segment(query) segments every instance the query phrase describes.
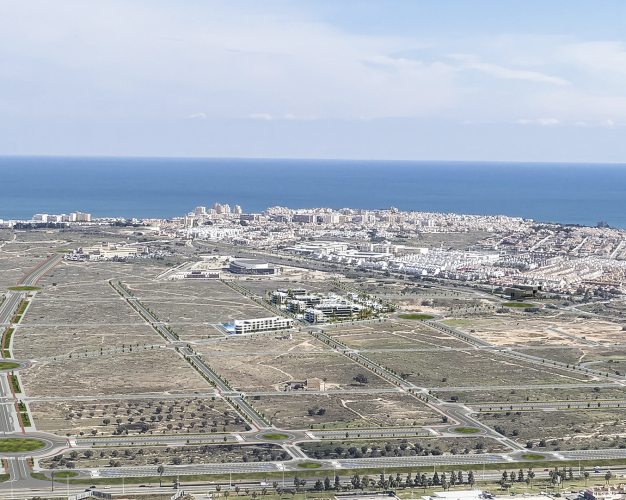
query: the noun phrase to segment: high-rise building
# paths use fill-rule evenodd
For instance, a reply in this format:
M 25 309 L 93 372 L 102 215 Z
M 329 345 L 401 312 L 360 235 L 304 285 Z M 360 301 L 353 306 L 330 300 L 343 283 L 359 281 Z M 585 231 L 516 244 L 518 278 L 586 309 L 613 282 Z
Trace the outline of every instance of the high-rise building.
M 217 203 L 214 203 L 213 208 L 215 210 L 217 214 L 219 214 L 223 213 L 223 206 L 219 203 L 215 202 Z
M 226 214 L 230 214 L 231 212 L 230 206 L 228 204 L 224 204 L 222 207 L 222 213 Z
M 195 208 L 194 213 L 196 215 L 205 215 L 206 213 L 206 207 L 200 206 L 199 206 Z
M 234 210 L 234 214 L 242 214 L 242 210 L 240 206 L 239 205 L 235 205 Z

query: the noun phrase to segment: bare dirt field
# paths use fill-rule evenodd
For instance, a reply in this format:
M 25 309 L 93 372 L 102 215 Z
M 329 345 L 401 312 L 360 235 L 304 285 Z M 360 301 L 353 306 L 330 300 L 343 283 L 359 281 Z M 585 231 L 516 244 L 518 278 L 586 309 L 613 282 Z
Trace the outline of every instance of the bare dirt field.
M 520 350 L 520 352 L 543 359 L 563 362 L 572 365 L 577 365 L 580 363 L 585 363 L 594 361 L 607 362 L 612 359 L 615 361 L 626 358 L 626 349 L 621 348 L 590 348 L 581 347 L 579 348 L 557 349 L 528 349 Z M 603 370 L 610 369 L 610 365 L 602 368 L 602 365 L 594 364 L 586 367 L 590 368 Z
M 36 297 L 40 300 L 85 300 L 120 299 L 119 294 L 105 281 L 91 282 L 65 285 L 59 284 L 55 286 L 49 285 L 37 292 Z
M 428 348 L 451 347 L 463 347 L 468 345 L 454 337 L 427 327 L 416 321 L 412 322 L 408 321 L 391 321 L 350 326 L 329 330 L 330 335 L 350 348 L 374 350 L 379 349 Z
M 274 391 L 282 391 L 286 383 L 290 381 L 302 381 L 312 378 L 322 378 L 326 383 L 326 390 L 337 389 L 343 389 L 391 387 L 388 382 L 370 373 L 356 363 L 337 353 L 303 354 L 295 353 L 291 354 L 265 354 L 243 355 L 205 355 L 204 359 L 237 390 L 253 392 Z M 363 386 L 353 380 L 358 374 L 366 375 L 369 383 Z
M 197 350 L 200 354 L 206 354 L 222 352 L 225 353 L 244 353 L 268 351 L 329 351 L 331 348 L 308 334 L 302 333 L 291 333 L 292 339 L 285 339 L 283 334 L 273 334 L 244 338 L 235 336 L 227 337 L 223 340 L 198 345 Z
M 246 299 L 241 294 L 217 280 L 201 280 L 201 282 L 190 280 L 175 280 L 153 281 L 149 282 L 142 280 L 122 280 L 123 285 L 132 292 L 134 296 L 141 300 L 165 300 L 172 299 L 176 300 L 207 299 L 218 299 L 222 300 L 235 299 Z
M 199 446 L 170 447 L 158 446 L 141 448 L 131 447 L 122 449 L 77 451 L 69 452 L 39 461 L 40 466 L 45 469 L 66 468 L 127 467 L 166 464 L 180 465 L 210 463 L 247 462 L 256 462 L 286 460 L 291 459 L 290 455 L 277 445 L 271 444 L 247 445 L 221 444 L 210 444 Z
M 25 394 L 30 397 L 55 397 L 157 393 L 185 393 L 197 391 L 205 393 L 212 389 L 192 368 L 171 349 L 158 349 L 156 350 L 41 363 L 20 373 Z
M 475 403 L 498 402 L 556 401 L 568 401 L 607 399 L 626 399 L 626 387 L 616 384 L 609 386 L 597 386 L 585 388 L 539 388 L 527 389 L 493 390 L 488 389 L 472 391 L 433 391 L 434 395 L 444 401 L 450 401 L 452 396 L 457 396 L 458 402 L 470 404 Z
M 562 325 L 590 325 L 607 324 L 613 322 L 608 318 L 585 317 L 584 314 L 561 311 L 543 310 L 533 313 L 526 313 L 520 308 L 506 308 L 506 312 L 501 314 L 489 311 L 455 314 L 454 318 L 444 320 L 443 323 L 450 325 L 464 328 L 502 326 L 502 327 L 513 326 L 541 327 L 550 326 L 558 328 Z
M 150 327 L 145 325 L 113 325 L 70 327 L 66 326 L 19 326 L 12 337 L 12 353 L 18 359 L 36 359 L 53 356 L 105 349 L 119 348 L 131 345 L 157 345 L 164 344 L 163 338 Z
M 623 410 L 601 409 L 591 410 L 530 411 L 526 412 L 482 413 L 476 416 L 478 420 L 524 445 L 530 440 L 533 444 L 533 450 L 605 449 L 626 446 L 626 422 L 623 418 Z
M 314 443 L 302 443 L 297 445 L 311 457 L 320 459 L 376 457 L 421 456 L 434 455 L 457 454 L 495 453 L 508 451 L 508 449 L 494 439 L 469 437 L 449 438 L 441 438 L 417 438 L 378 440 L 361 439 L 357 440 L 325 441 Z
M 545 328 L 537 327 L 512 327 L 470 328 L 465 328 L 461 329 L 466 333 L 496 345 L 505 346 L 532 345 L 568 345 L 576 342 L 574 339 Z
M 187 300 L 175 299 L 160 300 L 150 299 L 141 299 L 141 303 L 156 313 L 160 321 L 168 322 L 174 325 L 179 324 L 174 329 L 183 336 L 184 325 L 179 325 L 186 322 L 197 323 L 231 323 L 235 320 L 244 319 L 251 319 L 275 316 L 272 312 L 256 304 L 244 296 L 236 297 Z
M 450 352 L 435 351 L 431 352 L 407 352 L 367 353 L 368 358 L 405 376 L 407 380 L 423 387 L 499 386 L 504 385 L 543 384 L 564 384 L 592 382 L 593 378 L 588 376 L 518 359 L 484 351 L 467 350 Z
M 173 434 L 190 432 L 197 433 L 225 432 L 237 432 L 246 430 L 246 425 L 234 409 L 219 397 L 190 397 L 174 399 L 164 397 L 157 399 L 150 398 L 93 400 L 89 401 L 40 401 L 28 403 L 33 416 L 37 430 L 62 435 L 115 435 L 119 428 L 128 428 L 130 434 L 139 434 L 148 432 Z M 145 428 L 135 428 L 144 424 Z
M 129 324 L 144 323 L 143 319 L 121 299 L 117 300 L 74 300 L 70 301 L 58 300 L 53 301 L 45 300 L 38 301 L 35 296 L 21 322 L 25 326 L 48 325 L 52 324 L 73 325 L 96 324 L 105 325 L 113 323 Z
M 410 395 L 398 393 L 364 394 L 341 394 L 329 395 L 303 394 L 279 396 L 256 396 L 251 402 L 271 420 L 273 425 L 282 429 L 298 429 L 307 428 L 316 429 L 389 427 L 424 426 L 441 424 L 442 416 Z
M 626 331 L 622 330 L 622 325 L 606 325 L 598 326 L 586 325 L 584 326 L 568 327 L 566 326 L 557 328 L 560 330 L 565 332 L 585 339 L 594 342 L 601 344 L 626 344 Z

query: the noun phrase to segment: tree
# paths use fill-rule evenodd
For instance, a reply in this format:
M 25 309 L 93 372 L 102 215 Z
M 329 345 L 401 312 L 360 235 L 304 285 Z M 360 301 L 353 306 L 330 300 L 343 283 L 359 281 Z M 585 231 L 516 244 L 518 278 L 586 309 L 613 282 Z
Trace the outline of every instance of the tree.
M 475 480 L 474 475 L 472 470 L 471 469 L 468 473 L 468 483 L 472 488 L 475 483 Z
M 533 470 L 529 468 L 529 470 L 527 476 L 530 480 L 531 482 L 531 486 L 532 488 L 532 483 L 535 476 L 535 474 Z
M 322 481 L 319 478 L 314 485 L 314 490 L 320 492 L 324 490 L 324 486 Z
M 324 480 L 324 490 L 326 490 L 326 491 L 331 489 L 331 484 L 330 480 L 328 476 L 326 476 Z
M 609 470 L 608 470 L 605 475 L 605 480 L 607 484 L 610 484 L 610 480 L 612 476 L 612 472 Z
M 463 483 L 463 472 L 460 470 L 459 469 L 457 476 L 457 478 L 458 484 L 462 485 Z
M 457 482 L 457 476 L 455 472 L 456 471 L 452 471 L 450 479 L 450 484 L 453 486 L 455 486 Z
M 335 488 L 337 491 L 340 490 L 341 485 L 340 484 L 340 478 L 338 474 L 335 475 L 335 480 L 334 484 Z
M 240 491 L 240 487 L 238 486 L 235 487 L 236 496 L 238 497 L 238 495 Z
M 360 384 L 363 385 L 368 383 L 368 379 L 364 374 L 360 373 L 356 375 L 353 380 L 354 380 Z
M 524 473 L 522 469 L 520 469 L 518 473 L 518 479 L 517 477 L 518 482 L 523 482 L 524 480 Z
M 161 488 L 161 483 L 163 472 L 164 474 L 165 469 L 163 465 L 159 465 L 157 468 L 157 473 L 159 474 L 159 478 L 160 486 Z
M 106 418 L 107 419 L 103 419 L 103 423 L 104 425 L 108 425 L 110 423 L 110 419 Z
M 440 485 L 440 480 L 439 476 L 437 472 L 435 472 L 432 479 L 434 485 L 436 486 Z
M 590 475 L 589 472 L 585 471 L 584 470 L 583 475 L 585 479 L 585 487 L 587 486 L 587 482 Z

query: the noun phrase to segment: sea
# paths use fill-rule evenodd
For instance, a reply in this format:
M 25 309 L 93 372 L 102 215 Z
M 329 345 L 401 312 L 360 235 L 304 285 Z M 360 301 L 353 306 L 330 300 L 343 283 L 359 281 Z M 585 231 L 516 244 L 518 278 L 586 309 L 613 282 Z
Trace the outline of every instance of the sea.
M 616 228 L 626 229 L 626 164 L 393 161 L 267 159 L 95 157 L 46 157 L 0 156 L 0 219 L 29 219 L 36 213 L 62 214 L 77 211 L 91 213 L 93 217 L 160 218 L 182 216 L 197 206 L 211 207 L 214 202 L 241 206 L 245 213 L 256 213 L 274 205 L 296 209 L 315 207 L 377 209 L 395 207 L 402 211 L 515 216 L 539 221 L 594 226 L 601 220 Z

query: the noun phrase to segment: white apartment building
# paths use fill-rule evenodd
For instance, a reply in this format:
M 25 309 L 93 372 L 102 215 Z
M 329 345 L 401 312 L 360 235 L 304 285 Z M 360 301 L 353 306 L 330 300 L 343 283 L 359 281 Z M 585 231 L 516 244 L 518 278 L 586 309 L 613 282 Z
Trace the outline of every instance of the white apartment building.
M 91 214 L 86 213 L 82 213 L 77 211 L 78 212 L 71 213 L 70 216 L 70 222 L 90 222 L 91 220 Z
M 242 210 L 241 206 L 237 205 L 235 205 L 234 210 L 234 214 L 242 214 Z
M 293 320 L 289 318 L 284 318 L 277 316 L 272 317 L 246 320 L 235 320 L 235 333 L 240 334 L 287 329 L 292 328 L 293 326 Z

